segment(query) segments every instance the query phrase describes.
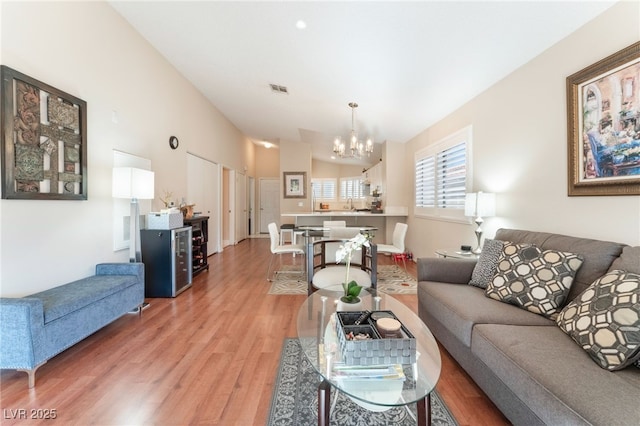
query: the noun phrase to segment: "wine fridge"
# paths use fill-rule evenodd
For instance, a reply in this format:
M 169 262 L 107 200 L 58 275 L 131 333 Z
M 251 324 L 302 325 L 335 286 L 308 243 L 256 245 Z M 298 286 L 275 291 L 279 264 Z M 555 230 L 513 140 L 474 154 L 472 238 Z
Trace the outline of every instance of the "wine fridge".
M 173 229 L 162 230 L 150 229 L 141 230 L 141 243 L 142 261 L 145 266 L 145 297 L 174 297 L 191 286 L 192 280 L 192 228 L 190 226 Z

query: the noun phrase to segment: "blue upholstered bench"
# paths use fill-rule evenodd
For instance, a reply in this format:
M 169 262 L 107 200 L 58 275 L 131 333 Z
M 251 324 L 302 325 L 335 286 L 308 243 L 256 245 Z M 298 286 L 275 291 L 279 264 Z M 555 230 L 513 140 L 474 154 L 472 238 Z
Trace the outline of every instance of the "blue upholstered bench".
M 35 387 L 35 371 L 49 359 L 90 335 L 121 316 L 137 309 L 141 312 L 141 307 L 144 300 L 144 265 L 140 263 L 105 263 L 96 265 L 96 275 L 85 278 L 21 298 L 0 298 L 0 368 L 24 371 L 29 375 L 29 388 Z

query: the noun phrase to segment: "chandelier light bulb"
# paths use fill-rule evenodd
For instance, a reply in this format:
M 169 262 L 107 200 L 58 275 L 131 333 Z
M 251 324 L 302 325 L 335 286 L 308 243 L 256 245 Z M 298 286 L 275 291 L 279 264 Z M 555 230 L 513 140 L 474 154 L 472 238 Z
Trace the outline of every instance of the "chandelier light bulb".
M 373 140 L 369 137 L 364 144 L 359 141 L 357 132 L 355 128 L 355 109 L 359 105 L 355 102 L 351 102 L 347 105 L 352 109 L 352 124 L 349 141 L 349 151 L 347 154 L 345 144 L 339 136 L 334 141 L 333 152 L 342 158 L 361 158 L 366 153 L 368 157 L 373 151 Z

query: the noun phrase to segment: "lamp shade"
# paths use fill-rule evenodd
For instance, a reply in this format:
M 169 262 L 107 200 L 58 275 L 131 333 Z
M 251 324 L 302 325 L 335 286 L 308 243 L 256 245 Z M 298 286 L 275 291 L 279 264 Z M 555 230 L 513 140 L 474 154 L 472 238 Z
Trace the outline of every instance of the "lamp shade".
M 112 195 L 114 198 L 145 199 L 154 199 L 154 172 L 147 170 L 129 167 L 116 167 L 113 169 L 112 190 Z
M 467 193 L 465 199 L 465 216 L 476 217 L 489 217 L 495 215 L 495 193 L 490 193 L 478 192 L 476 193 Z

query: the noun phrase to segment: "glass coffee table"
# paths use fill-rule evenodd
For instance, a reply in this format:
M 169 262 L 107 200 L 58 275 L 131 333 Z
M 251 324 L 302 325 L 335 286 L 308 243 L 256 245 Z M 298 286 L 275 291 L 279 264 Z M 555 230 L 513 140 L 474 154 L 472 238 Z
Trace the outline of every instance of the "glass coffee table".
M 358 366 L 345 366 L 336 328 L 336 302 L 343 293 L 329 290 L 319 290 L 314 293 L 303 303 L 298 312 L 297 325 L 298 338 L 303 351 L 311 364 L 323 379 L 318 388 L 318 425 L 328 425 L 330 414 L 331 387 L 344 393 L 361 406 L 372 411 L 383 411 L 395 406 L 405 406 L 412 403 L 417 403 L 417 425 L 427 425 L 431 423 L 431 408 L 430 393 L 434 390 L 440 375 L 441 367 L 440 353 L 435 339 L 424 323 L 407 306 L 390 296 L 371 289 L 363 289 L 360 297 L 362 301 L 361 309 L 374 313 L 379 310 L 381 315 L 390 310 L 415 339 L 415 362 L 400 364 L 389 363 L 391 370 L 386 370 L 381 365 L 367 366 L 358 371 Z M 388 372 L 400 370 L 399 376 Z

